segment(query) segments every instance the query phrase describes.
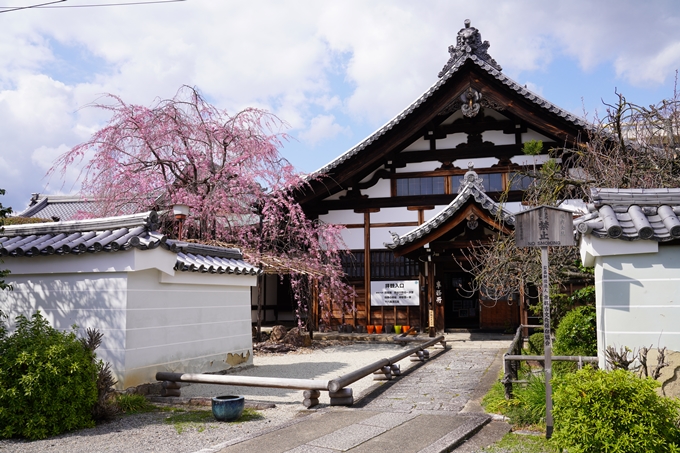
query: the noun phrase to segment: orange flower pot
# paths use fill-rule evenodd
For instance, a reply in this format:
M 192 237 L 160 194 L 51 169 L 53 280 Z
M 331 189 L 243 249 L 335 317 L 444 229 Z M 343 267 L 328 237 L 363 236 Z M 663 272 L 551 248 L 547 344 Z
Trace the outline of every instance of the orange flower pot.
M 373 325 L 367 325 L 366 327 L 367 331 L 369 334 L 373 334 L 375 329 L 375 326 Z
M 375 328 L 376 334 L 382 334 L 383 328 L 383 326 L 381 325 L 376 325 Z
M 410 326 L 406 325 L 404 325 L 402 326 L 402 330 L 405 334 L 410 328 Z

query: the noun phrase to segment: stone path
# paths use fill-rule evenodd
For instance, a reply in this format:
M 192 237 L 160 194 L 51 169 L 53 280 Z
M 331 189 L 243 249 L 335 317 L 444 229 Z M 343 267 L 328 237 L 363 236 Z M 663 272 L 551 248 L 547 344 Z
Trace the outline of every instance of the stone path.
M 411 368 L 401 376 L 379 385 L 349 408 L 330 407 L 271 431 L 247 438 L 243 438 L 202 452 L 232 453 L 262 451 L 269 453 L 304 453 L 371 452 L 392 449 L 402 452 L 435 453 L 450 451 L 490 421 L 486 414 L 461 412 L 470 401 L 482 380 L 489 381 L 487 373 L 498 373 L 489 368 L 510 340 L 456 340 L 456 336 L 446 336 L 451 348 L 446 350 L 431 350 L 431 358 L 419 367 Z
M 452 413 L 457 413 L 461 411 L 478 385 L 481 377 L 497 355 L 498 351 L 489 349 L 452 349 L 438 357 L 434 358 L 394 382 L 383 392 L 377 391 L 361 400 L 361 406 L 367 409 L 377 409 L 387 411 L 446 411 Z

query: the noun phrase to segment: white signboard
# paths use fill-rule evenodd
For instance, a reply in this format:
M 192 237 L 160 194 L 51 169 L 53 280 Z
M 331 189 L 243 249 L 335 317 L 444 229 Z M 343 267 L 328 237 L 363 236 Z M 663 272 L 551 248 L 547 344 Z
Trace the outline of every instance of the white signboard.
M 419 297 L 419 280 L 406 280 L 404 281 L 385 281 L 371 282 L 371 306 L 417 306 L 420 304 Z

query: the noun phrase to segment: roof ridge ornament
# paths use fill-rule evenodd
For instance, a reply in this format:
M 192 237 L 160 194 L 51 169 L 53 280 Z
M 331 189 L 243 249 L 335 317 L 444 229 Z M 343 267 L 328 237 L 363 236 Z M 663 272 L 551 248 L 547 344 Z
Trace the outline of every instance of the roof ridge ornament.
M 476 188 L 480 192 L 484 193 L 485 192 L 483 179 L 474 171 L 474 165 L 471 161 L 468 164 L 468 172 L 466 172 L 460 184 L 458 191 L 459 195 L 467 186 L 472 186 Z
M 437 76 L 440 78 L 459 60 L 473 55 L 487 63 L 499 71 L 503 71 L 501 67 L 487 52 L 490 45 L 488 41 L 482 41 L 480 32 L 474 27 L 470 27 L 470 19 L 464 21 L 465 27 L 458 32 L 456 45 L 449 46 L 449 52 L 451 56 L 447 63 Z

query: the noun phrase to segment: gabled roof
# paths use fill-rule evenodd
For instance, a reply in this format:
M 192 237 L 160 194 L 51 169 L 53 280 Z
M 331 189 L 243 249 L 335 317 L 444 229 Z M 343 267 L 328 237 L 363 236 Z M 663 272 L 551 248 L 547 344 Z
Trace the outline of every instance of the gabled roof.
M 52 195 L 33 193 L 29 205 L 24 211 L 15 214 L 20 217 L 30 217 L 67 221 L 75 219 L 79 214 L 92 212 L 94 208 L 98 207 L 96 201 L 91 200 L 87 200 L 77 195 Z
M 566 111 L 546 100 L 508 77 L 501 72 L 501 68 L 496 62 L 486 51 L 490 44 L 486 41 L 482 42 L 480 32 L 475 28 L 470 26 L 470 20 L 465 20 L 465 27 L 459 31 L 456 45 L 449 48 L 451 57 L 439 75 L 439 79 L 422 95 L 395 117 L 357 145 L 341 155 L 330 163 L 309 175 L 308 180 L 327 174 L 345 162 L 351 159 L 405 120 L 419 107 L 425 103 L 451 79 L 455 76 L 466 63 L 470 62 L 520 96 L 547 113 L 553 114 L 579 129 L 588 129 L 592 126 L 585 120 Z
M 392 233 L 393 238 L 393 242 L 384 244 L 386 248 L 394 250 L 412 243 L 428 235 L 440 227 L 457 214 L 471 197 L 485 210 L 494 218 L 500 215 L 500 217 L 505 224 L 514 225 L 514 215 L 505 209 L 486 194 L 483 185 L 483 180 L 470 168 L 465 175 L 460 187 L 458 195 L 450 204 L 434 217 L 411 231 L 401 236 Z
M 69 195 L 54 195 L 33 193 L 29 205 L 25 210 L 16 214 L 17 217 L 21 217 L 47 219 L 51 219 L 55 221 L 65 221 L 76 220 L 77 218 L 95 215 L 103 210 L 104 204 L 99 200 L 81 195 L 77 194 Z M 123 214 L 131 214 L 135 212 L 132 205 L 125 205 L 120 208 Z
M 636 240 L 650 240 L 662 242 L 680 239 L 680 189 L 676 188 L 668 189 L 610 189 L 596 188 L 591 190 L 591 197 L 594 203 L 588 206 L 590 213 L 574 220 L 574 226 L 580 234 L 591 235 L 601 238 L 619 239 L 631 241 Z
M 146 250 L 161 247 L 177 254 L 175 269 L 182 271 L 247 274 L 254 275 L 259 272 L 257 268 L 243 261 L 240 250 L 231 248 L 209 246 L 173 240 L 157 232 L 158 218 L 156 211 L 124 216 L 61 222 L 8 226 L 0 233 L 0 257 L 37 257 L 51 255 L 82 255 L 87 253 L 122 252 L 132 249 Z

